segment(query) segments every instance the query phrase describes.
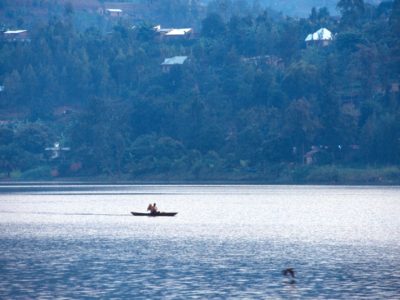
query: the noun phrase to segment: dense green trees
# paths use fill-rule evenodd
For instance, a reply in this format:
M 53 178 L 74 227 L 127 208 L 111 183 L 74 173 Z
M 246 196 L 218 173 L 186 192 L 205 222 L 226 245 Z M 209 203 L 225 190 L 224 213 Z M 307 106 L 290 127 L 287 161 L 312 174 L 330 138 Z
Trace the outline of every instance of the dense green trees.
M 192 24 L 201 24 L 194 39 L 185 40 L 161 38 L 150 23 L 133 26 L 123 21 L 116 22 L 111 31 L 104 33 L 100 29 L 76 30 L 71 19 L 75 11 L 67 7 L 65 16 L 31 29 L 31 43 L 0 42 L 0 82 L 5 88 L 0 94 L 0 112 L 3 123 L 0 127 L 0 173 L 10 177 L 12 172 L 34 170 L 41 176 L 48 170 L 58 170 L 52 175 L 71 176 L 109 176 L 121 178 L 167 180 L 244 179 L 273 180 L 277 178 L 301 178 L 292 168 L 304 166 L 306 162 L 316 165 L 331 164 L 345 166 L 396 165 L 400 164 L 399 47 L 399 1 L 395 0 L 392 7 L 366 7 L 361 1 L 339 1 L 338 7 L 343 15 L 339 22 L 325 9 L 313 9 L 308 19 L 282 18 L 267 11 L 254 12 L 253 8 L 243 3 L 241 12 L 231 1 L 213 1 L 208 8 L 210 13 L 203 20 L 195 19 Z M 334 32 L 335 37 L 329 46 L 305 45 L 304 37 L 324 26 Z M 184 54 L 189 57 L 186 63 L 162 70 L 161 64 L 164 58 Z M 72 149 L 54 158 L 43 149 L 58 141 Z M 177 10 L 173 24 L 183 26 L 196 14 L 193 9 L 190 14 Z M 175 1 L 174 8 L 186 5 L 184 1 Z
M 364 1 L 365 0 L 339 0 L 337 6 L 340 11 L 342 15 L 342 20 L 341 18 L 342 23 L 346 24 L 347 25 L 358 25 L 358 20 L 362 17 L 365 10 Z

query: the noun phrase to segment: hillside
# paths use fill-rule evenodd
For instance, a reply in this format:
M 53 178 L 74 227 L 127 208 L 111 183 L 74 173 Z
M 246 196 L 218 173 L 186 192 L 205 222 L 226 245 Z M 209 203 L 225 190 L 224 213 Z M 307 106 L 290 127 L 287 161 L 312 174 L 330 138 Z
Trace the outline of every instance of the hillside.
M 36 9 L 51 12 L 21 31 L 3 32 L 0 45 L 0 176 L 5 179 L 104 178 L 115 180 L 176 181 L 244 181 L 282 183 L 399 183 L 400 179 L 400 42 L 400 1 L 396 0 L 393 5 L 341 7 L 342 16 L 334 18 L 321 8 L 306 18 L 287 18 L 265 10 L 257 10 L 248 6 L 233 6 L 229 13 L 217 6 L 208 6 L 205 12 L 186 6 L 170 6 L 170 13 L 157 14 L 157 9 L 140 22 L 132 22 L 133 16 L 126 12 L 107 12 L 85 8 L 81 11 L 68 5 L 42 2 Z M 24 16 L 33 17 L 33 11 L 7 7 L 4 13 L 25 24 Z M 157 16 L 166 22 L 155 23 Z
M 260 2 L 265 6 L 271 8 L 275 10 L 291 16 L 304 17 L 308 16 L 312 8 L 314 7 L 318 9 L 321 8 L 326 7 L 332 15 L 338 15 L 339 13 L 337 7 L 338 0 L 300 0 L 296 1 L 290 0 L 278 0 L 280 1 L 272 0 L 261 0 Z M 369 0 L 364 3 L 369 3 L 374 5 L 378 5 L 383 1 L 379 0 Z

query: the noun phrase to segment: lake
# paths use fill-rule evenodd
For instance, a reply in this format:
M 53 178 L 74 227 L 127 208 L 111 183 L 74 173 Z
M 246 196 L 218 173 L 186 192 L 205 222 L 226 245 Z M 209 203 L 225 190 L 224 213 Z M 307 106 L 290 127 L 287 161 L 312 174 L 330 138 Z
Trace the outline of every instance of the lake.
M 121 299 L 370 299 L 400 299 L 400 187 L 221 185 L 113 185 L 45 184 L 0 184 L 0 299 L 108 298 Z M 176 217 L 134 217 L 130 211 L 144 212 L 150 202 L 156 202 L 160 211 L 178 211 Z M 290 267 L 295 269 L 295 280 L 282 275 L 282 270 Z

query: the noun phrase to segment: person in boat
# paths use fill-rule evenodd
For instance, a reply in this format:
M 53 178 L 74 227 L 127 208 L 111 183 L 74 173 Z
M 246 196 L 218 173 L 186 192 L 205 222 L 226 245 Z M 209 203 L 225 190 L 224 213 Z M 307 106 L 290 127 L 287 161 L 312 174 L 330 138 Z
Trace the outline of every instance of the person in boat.
M 156 205 L 156 203 L 152 204 L 150 203 L 148 206 L 147 211 L 150 211 L 151 214 L 155 214 L 159 213 L 158 209 Z
M 151 208 L 150 212 L 151 214 L 155 214 L 159 213 L 156 203 L 154 203 Z

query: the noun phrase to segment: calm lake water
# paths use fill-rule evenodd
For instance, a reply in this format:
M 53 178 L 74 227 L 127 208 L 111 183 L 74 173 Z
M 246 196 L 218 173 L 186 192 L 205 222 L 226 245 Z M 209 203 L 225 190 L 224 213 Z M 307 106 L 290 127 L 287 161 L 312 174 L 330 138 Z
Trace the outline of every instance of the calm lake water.
M 44 185 L 0 185 L 0 299 L 52 299 L 56 298 L 153 299 L 400 299 L 400 187 L 251 186 L 232 186 L 88 185 Z M 180 212 L 174 217 L 133 217 L 131 211 L 144 212 L 149 202 L 156 202 L 160 210 Z M 292 266 L 296 272 L 296 282 L 292 283 L 282 275 L 282 270 Z

